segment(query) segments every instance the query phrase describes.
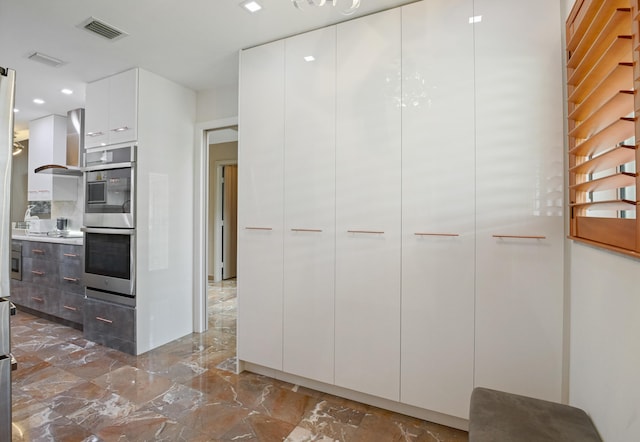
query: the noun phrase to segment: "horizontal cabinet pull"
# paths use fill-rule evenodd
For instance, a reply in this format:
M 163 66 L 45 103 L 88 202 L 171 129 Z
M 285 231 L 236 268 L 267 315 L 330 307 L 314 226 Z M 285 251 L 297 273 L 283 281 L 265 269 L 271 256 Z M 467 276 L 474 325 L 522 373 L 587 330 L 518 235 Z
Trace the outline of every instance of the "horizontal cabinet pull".
M 45 272 L 42 271 L 32 270 L 31 273 L 36 275 L 41 276 L 45 275 Z
M 33 300 L 41 303 L 44 303 L 44 299 L 39 297 L 32 297 Z
M 78 282 L 79 280 L 79 278 L 76 278 L 64 276 L 63 279 L 64 280 L 70 282 Z
M 320 229 L 312 229 L 296 228 L 292 228 L 291 231 L 294 232 L 307 232 L 320 233 L 323 231 Z
M 96 316 L 96 320 L 106 323 L 111 324 L 114 322 L 111 320 Z
M 86 136 L 91 137 L 95 137 L 104 135 L 104 133 L 102 132 L 88 132 L 87 131 Z
M 65 305 L 63 305 L 63 308 L 71 311 L 77 312 L 79 310 L 75 307 Z
M 43 250 L 39 249 L 34 249 L 31 251 L 35 254 L 44 254 L 45 252 Z
M 532 235 L 509 235 L 493 234 L 495 235 L 491 235 L 495 238 L 499 238 L 518 239 L 546 239 L 546 236 Z
M 433 233 L 421 232 L 417 232 L 413 235 L 420 236 L 431 236 L 450 237 L 456 237 L 460 236 L 460 234 L 454 233 Z
M 64 253 L 63 256 L 68 257 L 78 257 L 78 255 L 76 254 L 68 253 Z
M 268 231 L 272 231 L 273 229 L 269 227 L 245 227 L 245 230 L 257 230 Z
M 127 126 L 122 126 L 117 128 L 111 129 L 111 131 L 116 132 L 123 132 L 131 129 Z
M 362 230 L 347 230 L 348 233 L 359 234 L 383 234 L 386 232 L 382 231 L 378 231 Z

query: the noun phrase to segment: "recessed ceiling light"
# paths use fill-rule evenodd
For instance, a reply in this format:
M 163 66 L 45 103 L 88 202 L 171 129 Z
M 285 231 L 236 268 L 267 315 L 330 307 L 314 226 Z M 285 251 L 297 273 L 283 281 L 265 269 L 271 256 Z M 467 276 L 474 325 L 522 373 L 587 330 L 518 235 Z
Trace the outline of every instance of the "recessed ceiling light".
M 478 23 L 482 21 L 482 16 L 480 15 L 476 16 L 469 17 L 469 24 Z
M 33 102 L 36 104 L 44 104 L 45 102 L 45 101 L 39 98 L 35 98 L 37 99 L 33 99 Z
M 311 56 L 313 55 L 309 55 L 304 57 L 304 60 L 308 62 L 315 61 L 315 57 Z
M 61 60 L 56 58 L 39 52 L 34 52 L 28 56 L 29 59 L 45 64 L 52 67 L 58 67 L 66 63 Z
M 65 88 L 61 90 L 61 94 L 62 93 L 66 95 L 70 95 L 73 94 L 73 91 L 69 89 Z
M 19 112 L 19 109 L 15 108 L 14 107 L 14 111 L 13 109 L 14 113 L 15 113 Z
M 242 7 L 253 14 L 263 8 L 262 7 L 257 1 L 253 0 L 247 0 L 240 3 L 241 8 Z

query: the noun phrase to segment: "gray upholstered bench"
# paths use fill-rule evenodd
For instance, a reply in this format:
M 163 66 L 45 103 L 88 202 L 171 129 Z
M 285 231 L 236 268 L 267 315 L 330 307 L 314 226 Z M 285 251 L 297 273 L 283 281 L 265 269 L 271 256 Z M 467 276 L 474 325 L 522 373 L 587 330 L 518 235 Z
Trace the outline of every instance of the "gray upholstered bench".
M 469 427 L 469 442 L 603 442 L 588 415 L 581 409 L 566 405 L 498 391 L 484 388 L 475 388 L 471 397 Z

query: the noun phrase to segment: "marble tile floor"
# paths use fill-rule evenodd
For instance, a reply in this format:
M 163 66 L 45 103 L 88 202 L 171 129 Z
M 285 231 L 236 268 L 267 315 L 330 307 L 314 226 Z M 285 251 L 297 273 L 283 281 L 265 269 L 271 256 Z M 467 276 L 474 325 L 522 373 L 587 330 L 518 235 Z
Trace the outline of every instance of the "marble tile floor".
M 467 433 L 250 373 L 235 374 L 235 344 L 236 311 L 235 280 L 210 285 L 209 298 L 210 329 L 206 333 L 187 336 L 140 356 L 127 355 L 83 339 L 81 332 L 20 312 L 12 318 L 12 346 L 20 366 L 13 374 L 13 441 L 290 441 L 437 441 L 441 442 L 468 441 Z

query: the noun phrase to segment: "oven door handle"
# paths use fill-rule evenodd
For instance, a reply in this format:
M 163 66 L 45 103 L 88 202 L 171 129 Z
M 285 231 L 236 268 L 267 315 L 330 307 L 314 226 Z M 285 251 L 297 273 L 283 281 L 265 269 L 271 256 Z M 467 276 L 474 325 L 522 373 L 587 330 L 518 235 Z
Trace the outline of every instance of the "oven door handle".
M 111 228 L 103 228 L 81 227 L 81 231 L 88 233 L 105 234 L 112 234 L 131 235 L 135 235 L 135 229 Z
M 120 163 L 113 163 L 103 164 L 83 167 L 83 171 L 86 172 L 105 170 L 114 169 L 128 168 L 132 168 L 134 164 L 133 162 L 124 162 Z

